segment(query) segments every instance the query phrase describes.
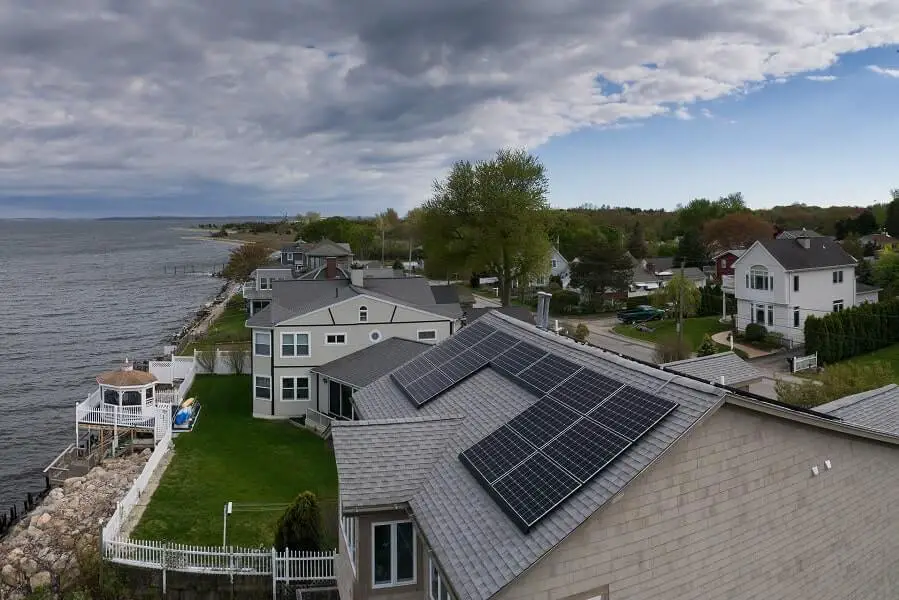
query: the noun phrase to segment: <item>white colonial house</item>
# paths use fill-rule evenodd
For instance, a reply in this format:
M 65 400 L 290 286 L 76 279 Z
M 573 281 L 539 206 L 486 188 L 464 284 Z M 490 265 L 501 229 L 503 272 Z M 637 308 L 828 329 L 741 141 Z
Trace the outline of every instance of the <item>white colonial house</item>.
M 571 270 L 570 263 L 559 251 L 556 246 L 551 246 L 548 259 L 549 263 L 549 269 L 534 282 L 534 286 L 541 287 L 548 285 L 551 277 L 559 277 L 563 288 L 569 288 L 571 277 Z
M 332 402 L 329 394 L 350 395 L 360 375 L 338 377 L 347 389 L 330 385 L 328 373 L 346 371 L 346 365 L 330 365 L 355 353 L 368 350 L 389 338 L 400 338 L 425 344 L 433 344 L 449 337 L 461 327 L 462 312 L 458 302 L 447 302 L 441 286 L 429 286 L 426 279 L 412 276 L 372 277 L 364 269 L 350 269 L 350 279 L 341 278 L 282 280 L 273 280 L 271 303 L 248 319 L 246 325 L 253 331 L 252 370 L 254 417 L 287 418 L 307 415 L 309 409 L 334 418 L 352 418 L 352 413 L 339 407 L 348 405 L 345 398 Z M 387 345 L 378 360 L 355 361 L 353 369 L 364 367 L 387 373 L 409 359 L 409 347 L 398 353 L 394 345 Z
M 749 323 L 763 324 L 769 332 L 780 333 L 793 344 L 804 343 L 804 322 L 809 315 L 821 316 L 866 302 L 877 302 L 877 290 L 868 286 L 857 285 L 855 276 L 856 260 L 837 243 L 826 237 L 799 237 L 793 238 L 758 240 L 733 263 L 733 281 L 724 283 L 732 286 L 737 305 L 736 323 L 739 330 L 743 331 Z

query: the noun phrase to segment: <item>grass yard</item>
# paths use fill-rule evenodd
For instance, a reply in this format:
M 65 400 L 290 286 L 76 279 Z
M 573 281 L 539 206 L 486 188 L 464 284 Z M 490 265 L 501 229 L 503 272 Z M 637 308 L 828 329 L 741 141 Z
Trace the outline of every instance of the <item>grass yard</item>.
M 249 347 L 251 332 L 245 326 L 245 322 L 248 317 L 244 305 L 243 296 L 239 294 L 229 300 L 223 313 L 215 320 L 211 326 L 199 340 L 188 343 L 178 352 L 183 355 L 192 354 L 194 349 L 208 349 L 215 348 L 228 349 L 234 346 L 240 346 Z
M 894 383 L 899 384 L 899 344 L 895 344 L 866 354 L 856 356 L 852 358 L 835 364 L 844 364 L 857 365 L 861 367 L 866 367 L 876 362 L 884 363 L 892 370 L 894 377 Z M 803 374 L 809 374 L 806 372 L 801 372 L 796 375 Z
M 695 317 L 684 320 L 684 338 L 694 351 L 701 345 L 704 336 L 727 330 L 730 326 L 719 322 L 719 317 L 715 316 L 708 317 Z M 645 323 L 654 330 L 650 333 L 641 331 L 630 325 L 620 324 L 614 327 L 613 331 L 617 334 L 654 343 L 663 337 L 676 335 L 676 320 L 662 320 Z
M 220 545 L 222 541 L 223 507 L 226 502 L 243 503 L 289 503 L 301 492 L 308 490 L 318 494 L 323 514 L 323 528 L 329 545 L 336 544 L 336 518 L 337 478 L 334 456 L 324 440 L 313 433 L 296 427 L 285 421 L 267 421 L 252 418 L 250 375 L 222 376 L 198 375 L 189 395 L 197 397 L 202 404 L 200 417 L 194 431 L 180 435 L 175 442 L 175 454 L 132 537 L 202 545 Z M 228 519 L 228 544 L 243 546 L 270 546 L 273 541 L 276 524 L 283 510 L 271 512 L 240 512 L 236 510 Z

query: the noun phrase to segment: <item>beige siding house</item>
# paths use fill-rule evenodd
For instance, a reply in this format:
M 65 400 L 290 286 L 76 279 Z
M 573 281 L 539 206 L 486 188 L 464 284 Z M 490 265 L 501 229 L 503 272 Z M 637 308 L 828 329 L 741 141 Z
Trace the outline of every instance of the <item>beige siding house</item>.
M 403 373 L 412 363 L 358 391 L 352 398 L 361 420 L 334 424 L 332 431 L 339 478 L 340 540 L 337 575 L 341 599 L 600 600 L 799 598 L 876 600 L 896 597 L 899 589 L 899 408 L 899 387 L 890 386 L 812 410 L 789 407 L 679 373 L 654 368 L 568 341 L 501 314 L 489 313 L 454 338 L 421 355 L 436 365 L 464 338 L 467 349 L 502 348 L 501 340 L 520 360 L 524 343 L 533 356 L 513 368 L 500 352 L 488 364 L 418 407 L 403 392 Z M 676 407 L 525 530 L 500 505 L 498 484 L 489 490 L 459 456 L 504 427 L 515 433 L 488 458 L 498 463 L 513 450 L 523 425 L 558 440 L 558 412 L 532 408 L 562 401 L 567 382 L 588 371 L 622 383 L 583 418 L 606 424 L 598 414 L 626 389 L 640 391 L 647 400 L 616 416 L 626 422 L 655 401 Z M 543 396 L 529 370 L 549 361 L 570 368 Z M 539 502 L 546 477 L 516 489 L 518 494 Z M 595 440 L 584 440 L 584 455 L 596 449 Z M 523 413 L 546 418 L 521 420 Z M 513 477 L 518 466 L 499 478 Z

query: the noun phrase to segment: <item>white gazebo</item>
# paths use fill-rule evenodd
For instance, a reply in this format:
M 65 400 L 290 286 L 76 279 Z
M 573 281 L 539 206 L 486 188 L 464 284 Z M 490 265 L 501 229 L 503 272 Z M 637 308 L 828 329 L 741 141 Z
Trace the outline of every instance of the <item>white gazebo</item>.
M 116 412 L 128 413 L 132 418 L 140 416 L 151 418 L 155 416 L 155 389 L 157 378 L 149 372 L 134 370 L 130 360 L 126 359 L 120 370 L 103 373 L 96 378 L 99 388 L 99 394 L 103 410 L 107 412 L 111 409 Z

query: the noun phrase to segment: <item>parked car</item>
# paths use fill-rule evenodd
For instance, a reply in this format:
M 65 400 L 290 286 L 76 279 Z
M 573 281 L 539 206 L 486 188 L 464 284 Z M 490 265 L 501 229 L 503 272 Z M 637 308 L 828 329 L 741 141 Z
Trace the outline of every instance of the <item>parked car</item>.
M 662 319 L 665 314 L 664 310 L 648 305 L 641 305 L 631 309 L 624 310 L 617 313 L 617 318 L 624 323 L 631 323 Z

